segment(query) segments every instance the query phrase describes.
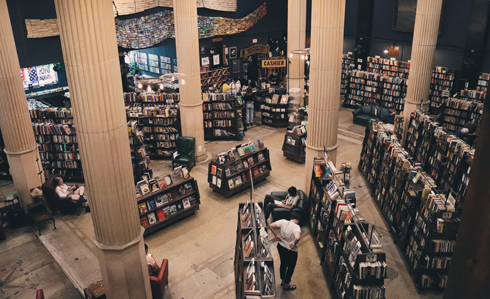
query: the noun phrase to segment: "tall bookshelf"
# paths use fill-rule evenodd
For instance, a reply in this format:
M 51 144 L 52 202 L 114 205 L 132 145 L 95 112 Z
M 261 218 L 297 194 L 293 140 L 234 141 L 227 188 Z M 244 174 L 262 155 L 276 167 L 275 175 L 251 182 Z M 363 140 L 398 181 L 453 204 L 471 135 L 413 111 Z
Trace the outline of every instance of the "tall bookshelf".
M 7 180 L 13 179 L 10 173 L 10 170 L 7 156 L 5 152 L 4 153 L 5 146 L 2 134 L 0 130 L 0 179 Z
M 452 98 L 448 98 L 445 102 L 442 113 L 443 115 L 441 122 L 442 126 L 447 130 L 451 132 L 457 131 L 463 128 L 466 123 L 474 119 L 476 120 L 476 125 L 478 126 L 480 122 L 483 111 L 483 103 L 479 101 L 475 100 L 458 99 Z
M 476 90 L 482 92 L 487 93 L 490 80 L 490 74 L 488 73 L 480 73 L 478 82 Z
M 225 139 L 228 140 L 232 139 L 236 140 L 241 139 L 241 133 L 243 130 L 241 124 L 241 106 L 238 101 L 237 97 L 233 94 L 215 93 L 202 93 L 203 103 L 204 136 L 205 140 L 221 140 Z
M 367 71 L 370 72 L 382 74 L 391 77 L 396 77 L 401 78 L 408 79 L 409 76 L 410 62 L 399 61 L 393 58 L 387 59 L 382 58 L 378 57 L 368 57 L 367 62 Z
M 429 96 L 430 103 L 429 112 L 436 114 L 439 112 L 437 108 L 442 104 L 445 95 L 451 95 L 453 88 L 455 76 L 455 70 L 444 67 L 436 66 L 432 74 L 430 95 Z
M 296 161 L 300 163 L 305 163 L 306 149 L 306 144 L 307 134 L 306 130 L 304 126 L 293 127 L 293 130 L 287 132 L 285 136 L 283 146 L 282 145 L 283 155 L 287 158 Z
M 386 256 L 382 249 L 374 227 L 369 225 L 358 212 L 354 211 L 355 203 L 351 196 L 354 192 L 345 189 L 342 181 L 343 173 L 339 173 L 331 161 L 326 162 L 320 158 L 315 158 L 309 198 L 307 202 L 307 207 L 309 219 L 309 228 L 315 243 L 317 251 L 328 286 L 335 290 L 339 298 L 385 298 L 385 289 L 384 282 L 387 272 Z
M 201 81 L 201 88 L 203 92 L 208 91 L 211 86 L 216 91 L 221 91 L 224 83 L 229 76 L 229 69 L 227 68 L 221 68 L 219 69 L 203 72 L 202 71 L 200 75 Z
M 346 54 L 342 54 L 342 64 L 341 85 L 341 95 L 345 95 L 347 92 L 349 81 L 349 77 L 350 71 L 355 69 L 355 61 L 353 56 L 350 52 Z
M 473 100 L 483 102 L 486 98 L 486 92 L 481 91 L 477 90 L 472 90 L 464 89 L 459 92 L 459 98 L 464 100 L 471 101 Z
M 252 177 L 255 183 L 264 180 L 270 175 L 271 169 L 269 150 L 265 147 L 246 150 L 251 146 L 248 144 L 244 144 L 236 147 L 227 153 L 219 154 L 216 159 L 211 160 L 208 167 L 208 181 L 210 188 L 217 192 L 229 197 L 250 187 Z
M 141 226 L 145 227 L 144 236 L 153 232 L 179 220 L 199 210 L 200 200 L 200 195 L 197 182 L 192 176 L 185 179 L 181 176 L 169 175 L 161 179 L 153 180 L 159 187 L 153 192 L 150 185 L 148 193 L 137 198 Z M 166 183 L 161 182 L 163 179 Z
M 38 147 L 45 177 L 47 177 L 51 174 L 58 174 L 62 175 L 65 181 L 74 181 L 78 182 L 84 180 L 81 160 L 77 140 L 75 124 L 73 122 L 73 115 L 71 109 L 61 108 L 49 108 L 45 109 L 34 109 L 29 111 L 31 118 L 34 133 Z
M 144 142 L 144 137 L 143 133 L 138 126 L 137 121 L 130 121 L 128 128 L 128 134 L 130 143 L 132 164 L 133 170 L 133 174 L 135 182 L 141 181 L 145 177 L 151 178 L 153 173 L 150 167 L 150 159 L 147 155 L 147 146 Z
M 274 263 L 268 238 L 268 234 L 263 209 L 262 203 L 252 203 L 248 202 L 239 204 L 237 231 L 234 262 L 236 298 L 265 298 L 270 299 L 275 298 L 276 291 L 275 286 L 275 282 Z
M 284 95 L 279 99 L 279 95 L 275 94 L 271 99 L 267 97 L 265 102 L 261 104 L 261 114 L 262 124 L 273 127 L 288 127 L 289 123 L 289 119 L 288 115 L 289 109 L 289 95 Z

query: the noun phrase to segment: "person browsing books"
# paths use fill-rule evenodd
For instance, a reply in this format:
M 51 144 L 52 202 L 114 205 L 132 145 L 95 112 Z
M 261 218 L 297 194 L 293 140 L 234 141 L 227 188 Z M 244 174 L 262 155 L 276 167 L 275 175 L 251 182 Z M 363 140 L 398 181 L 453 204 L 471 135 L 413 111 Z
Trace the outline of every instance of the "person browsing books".
M 245 113 L 242 113 L 245 130 L 247 129 L 247 126 L 249 126 L 253 125 L 254 117 L 254 98 L 253 91 L 251 87 L 248 87 L 246 92 L 244 96 L 245 106 Z
M 78 187 L 77 185 L 71 186 L 66 185 L 61 177 L 56 177 L 55 179 L 56 183 L 57 187 L 56 185 L 55 191 L 61 199 L 62 198 L 69 197 L 74 202 L 80 201 L 83 202 L 87 202 L 87 199 L 85 199 L 84 194 L 84 186 L 82 186 Z M 87 212 L 90 211 L 87 203 L 85 204 L 84 204 L 87 210 Z
M 296 290 L 296 285 L 290 283 L 298 258 L 298 247 L 297 245 L 300 240 L 301 229 L 299 225 L 300 217 L 299 213 L 293 212 L 290 216 L 290 221 L 282 219 L 270 224 L 269 229 L 274 235 L 277 241 L 279 242 L 277 246 L 278 252 L 280 256 L 280 277 L 282 281 L 281 284 L 284 290 Z M 279 235 L 276 231 L 276 228 L 280 230 Z
M 147 264 L 148 269 L 150 277 L 151 276 L 158 276 L 160 269 L 160 268 L 151 254 L 148 253 L 148 246 L 145 242 L 145 253 Z
M 281 201 L 280 199 L 274 196 L 270 195 L 266 195 L 265 200 L 264 198 L 265 216 L 265 220 L 267 221 L 272 210 L 277 207 L 289 209 L 289 210 L 293 209 L 295 205 L 296 205 L 299 198 L 299 196 L 297 193 L 297 189 L 293 186 L 288 189 L 288 193 L 285 199 Z
M 230 92 L 231 88 L 230 85 L 232 81 L 229 77 L 223 85 L 222 90 L 223 93 L 227 93 Z
M 231 93 L 236 94 L 240 93 L 241 89 L 241 84 L 238 78 L 234 78 L 230 84 L 231 85 L 229 85 L 231 89 Z

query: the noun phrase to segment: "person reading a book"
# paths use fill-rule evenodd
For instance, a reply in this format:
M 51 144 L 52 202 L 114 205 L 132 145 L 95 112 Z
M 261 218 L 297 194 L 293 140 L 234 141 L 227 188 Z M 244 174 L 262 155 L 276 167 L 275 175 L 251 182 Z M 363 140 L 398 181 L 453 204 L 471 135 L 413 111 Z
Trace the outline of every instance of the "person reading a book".
M 296 264 L 298 257 L 298 247 L 297 245 L 300 240 L 301 229 L 299 225 L 300 217 L 299 213 L 293 212 L 290 216 L 290 221 L 282 219 L 270 224 L 269 229 L 274 235 L 278 243 L 277 247 L 280 258 L 280 277 L 282 281 L 281 284 L 284 290 L 296 290 L 296 285 L 290 283 Z M 276 231 L 276 228 L 280 230 L 279 235 Z
M 151 276 L 158 276 L 160 269 L 160 268 L 151 254 L 148 253 L 148 246 L 145 242 L 145 253 L 147 264 L 148 269 L 150 277 Z
M 87 200 L 84 195 L 84 186 L 82 186 L 78 187 L 77 185 L 69 186 L 64 183 L 62 178 L 60 177 L 56 177 L 55 180 L 57 185 L 55 189 L 55 191 L 58 195 L 60 198 L 69 197 L 74 202 L 81 201 L 82 203 L 83 201 L 88 213 L 89 210 L 90 212 L 88 205 Z
M 288 189 L 288 194 L 285 199 L 281 201 L 280 199 L 274 196 L 270 195 L 266 195 L 265 200 L 264 198 L 265 216 L 265 220 L 267 221 L 271 212 L 272 212 L 274 208 L 278 207 L 285 208 L 290 210 L 294 208 L 294 207 L 297 203 L 299 196 L 297 193 L 297 189 L 293 186 Z
M 389 110 L 385 112 L 384 118 L 384 122 L 393 124 L 394 123 L 395 115 L 396 117 L 396 112 L 395 108 L 390 108 Z

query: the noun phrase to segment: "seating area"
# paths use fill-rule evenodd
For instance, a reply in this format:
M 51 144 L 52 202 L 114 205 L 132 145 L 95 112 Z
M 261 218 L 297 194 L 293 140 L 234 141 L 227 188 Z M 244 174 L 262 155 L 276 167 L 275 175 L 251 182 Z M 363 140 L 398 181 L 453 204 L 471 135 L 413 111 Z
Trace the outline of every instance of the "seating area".
M 176 150 L 177 156 L 172 158 L 172 170 L 175 164 L 182 165 L 187 167 L 191 170 L 191 165 L 195 166 L 196 162 L 195 161 L 195 137 L 186 137 L 182 136 L 177 138 L 176 143 Z
M 153 299 L 161 299 L 163 296 L 165 289 L 166 285 L 168 285 L 168 274 L 169 276 L 168 260 L 165 258 L 162 262 L 159 273 L 157 277 L 151 276 L 150 275 L 150 280 L 152 296 Z
M 380 106 L 371 105 L 367 105 L 356 109 L 352 111 L 353 117 L 353 122 L 358 125 L 367 126 L 369 122 L 369 120 L 374 119 L 385 122 L 386 123 L 391 123 L 393 122 L 389 122 L 383 117 L 388 113 L 389 109 L 389 108 L 380 107 Z
M 274 209 L 271 214 L 272 214 L 273 220 L 276 221 L 282 219 L 289 219 L 290 213 L 294 212 L 298 213 L 302 218 L 303 219 L 304 214 L 304 210 L 306 198 L 306 194 L 301 190 L 297 190 L 299 197 L 297 204 L 292 208 L 294 209 L 279 208 L 279 207 Z M 286 197 L 288 193 L 287 191 L 282 191 L 278 192 L 271 192 L 271 194 L 270 195 L 278 198 L 283 201 Z
M 56 184 L 56 180 L 55 182 L 56 177 L 62 177 L 61 175 L 55 174 L 51 174 L 42 186 L 42 191 L 47 204 L 49 209 L 50 209 L 53 216 L 56 216 L 57 212 L 68 213 L 75 213 L 75 212 L 79 215 L 83 203 L 81 201 L 73 202 L 70 197 L 60 198 L 58 194 L 55 192 Z

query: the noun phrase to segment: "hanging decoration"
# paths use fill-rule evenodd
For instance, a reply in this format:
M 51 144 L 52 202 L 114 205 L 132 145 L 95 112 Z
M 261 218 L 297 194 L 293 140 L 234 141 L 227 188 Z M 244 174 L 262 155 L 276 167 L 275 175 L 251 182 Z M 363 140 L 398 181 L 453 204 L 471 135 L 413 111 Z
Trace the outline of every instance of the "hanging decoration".
M 117 42 L 120 47 L 131 49 L 138 49 L 147 48 L 159 43 L 166 39 L 175 38 L 175 32 L 173 11 L 165 11 L 138 18 L 123 20 L 116 19 L 116 26 Z M 212 17 L 198 16 L 199 38 L 207 38 L 220 35 L 230 35 L 243 32 L 251 28 L 261 19 L 266 15 L 266 3 L 263 3 L 258 9 L 241 19 L 236 19 L 217 17 Z

